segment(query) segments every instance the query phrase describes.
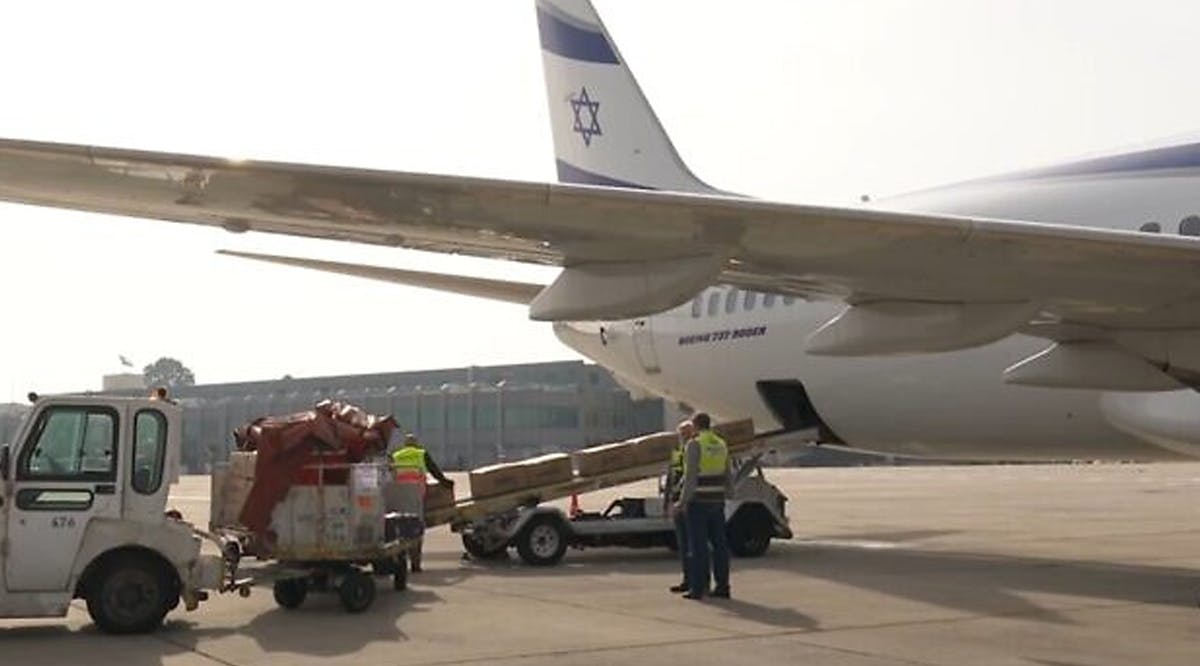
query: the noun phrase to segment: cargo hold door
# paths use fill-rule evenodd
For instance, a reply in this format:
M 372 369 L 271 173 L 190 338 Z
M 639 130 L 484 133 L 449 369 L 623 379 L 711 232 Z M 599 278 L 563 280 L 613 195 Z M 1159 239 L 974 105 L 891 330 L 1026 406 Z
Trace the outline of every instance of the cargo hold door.
M 639 319 L 632 322 L 632 337 L 635 356 L 643 371 L 647 374 L 657 374 L 661 372 L 656 350 L 651 319 Z

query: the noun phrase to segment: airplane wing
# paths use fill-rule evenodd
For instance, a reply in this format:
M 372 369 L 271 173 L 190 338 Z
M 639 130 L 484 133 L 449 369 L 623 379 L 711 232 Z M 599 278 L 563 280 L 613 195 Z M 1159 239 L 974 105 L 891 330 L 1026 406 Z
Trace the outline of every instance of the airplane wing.
M 529 301 L 534 319 L 610 319 L 640 316 L 679 305 L 713 282 L 801 296 L 843 299 L 850 307 L 808 341 L 810 352 L 850 355 L 941 351 L 983 344 L 1022 330 L 1060 341 L 1111 339 L 1115 332 L 1200 330 L 1200 241 L 1190 238 L 1026 222 L 776 203 L 721 196 L 523 182 L 249 161 L 0 139 L 0 200 L 219 227 L 234 232 L 259 231 L 562 266 L 561 276 Z M 1169 342 L 1151 342 L 1145 356 L 1161 362 Z

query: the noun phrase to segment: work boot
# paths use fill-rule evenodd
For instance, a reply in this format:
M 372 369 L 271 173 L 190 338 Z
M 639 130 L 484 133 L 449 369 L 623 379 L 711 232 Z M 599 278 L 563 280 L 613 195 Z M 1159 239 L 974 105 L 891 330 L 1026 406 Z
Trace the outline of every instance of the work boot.
M 703 594 L 699 594 L 693 593 L 689 591 L 681 596 L 681 598 L 692 600 L 703 600 L 704 596 Z
M 710 592 L 709 596 L 713 598 L 726 599 L 730 599 L 730 590 L 727 586 L 723 588 L 718 588 L 714 589 Z
M 679 584 L 671 586 L 669 589 L 671 593 L 683 593 L 689 591 L 689 586 L 686 581 Z

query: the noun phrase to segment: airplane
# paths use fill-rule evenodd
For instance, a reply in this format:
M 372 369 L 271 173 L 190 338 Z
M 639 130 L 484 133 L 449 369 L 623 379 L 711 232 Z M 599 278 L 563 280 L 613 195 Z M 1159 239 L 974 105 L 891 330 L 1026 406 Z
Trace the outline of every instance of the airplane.
M 1200 243 L 1200 206 L 1192 197 L 1192 180 L 1200 163 L 1200 143 L 1167 144 L 940 187 L 849 207 L 798 205 L 752 199 L 715 189 L 692 174 L 677 153 L 593 6 L 586 0 L 535 0 L 560 183 L 534 183 L 266 162 L 0 139 L 0 200 L 221 227 L 232 232 L 261 231 L 535 263 L 563 269 L 549 285 L 238 252 L 232 255 L 523 304 L 534 320 L 551 322 L 560 340 L 645 391 L 725 416 L 752 416 L 761 429 L 813 430 L 821 441 L 880 451 L 947 458 L 1152 460 L 1200 457 Z

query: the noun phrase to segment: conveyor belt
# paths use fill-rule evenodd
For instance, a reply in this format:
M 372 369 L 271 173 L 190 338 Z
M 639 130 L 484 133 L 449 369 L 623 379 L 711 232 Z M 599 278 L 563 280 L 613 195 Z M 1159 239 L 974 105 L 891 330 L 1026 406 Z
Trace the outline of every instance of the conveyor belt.
M 597 475 L 584 477 L 578 476 L 569 481 L 523 489 L 501 494 L 483 497 L 473 497 L 459 500 L 453 505 L 431 510 L 426 513 L 426 522 L 429 527 L 444 524 L 461 525 L 526 506 L 531 506 L 545 502 L 656 477 L 664 473 L 667 461 L 631 467 Z M 813 431 L 793 431 L 762 434 L 752 440 L 730 446 L 730 454 L 743 457 L 766 451 L 810 445 L 816 439 Z

